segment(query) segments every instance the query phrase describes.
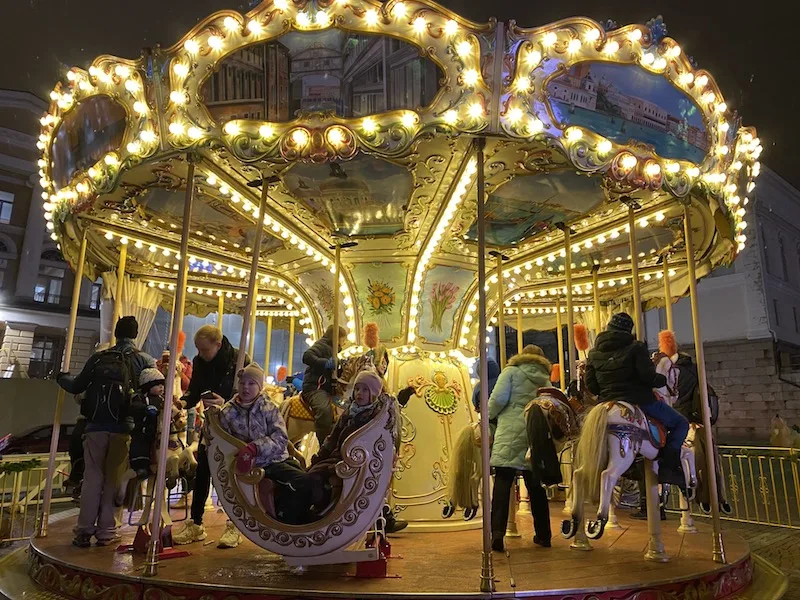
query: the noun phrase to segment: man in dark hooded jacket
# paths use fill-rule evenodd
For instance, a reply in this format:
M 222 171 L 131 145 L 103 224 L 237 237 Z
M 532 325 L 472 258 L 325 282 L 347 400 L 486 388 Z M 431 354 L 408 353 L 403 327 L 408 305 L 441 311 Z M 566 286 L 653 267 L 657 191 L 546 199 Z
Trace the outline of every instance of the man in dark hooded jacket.
M 306 369 L 303 377 L 302 392 L 303 399 L 309 404 L 314 417 L 316 434 L 321 447 L 333 426 L 333 414 L 331 405 L 333 389 L 333 379 L 335 364 L 333 353 L 333 342 L 334 329 L 332 324 L 327 329 L 324 335 L 305 352 L 302 359 Z M 339 333 L 338 348 L 341 349 L 345 342 L 347 334 L 345 328 L 339 327 Z
M 586 384 L 590 391 L 598 396 L 599 402 L 622 401 L 638 406 L 648 416 L 660 421 L 668 431 L 666 445 L 659 452 L 659 479 L 661 483 L 685 485 L 680 463 L 681 448 L 689 429 L 689 423 L 682 415 L 665 403 L 658 401 L 653 394 L 653 389 L 666 386 L 666 377 L 656 371 L 645 344 L 636 340 L 632 333 L 634 322 L 627 313 L 618 313 L 612 316 L 606 331 L 598 335 L 594 349 L 589 353 L 586 374 Z

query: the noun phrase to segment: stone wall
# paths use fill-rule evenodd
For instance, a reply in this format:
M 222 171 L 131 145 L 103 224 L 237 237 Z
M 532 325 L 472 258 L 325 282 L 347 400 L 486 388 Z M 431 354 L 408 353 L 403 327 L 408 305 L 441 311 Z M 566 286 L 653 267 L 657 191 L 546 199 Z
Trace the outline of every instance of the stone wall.
M 717 440 L 721 443 L 751 445 L 768 445 L 771 419 L 778 413 L 790 424 L 800 424 L 800 389 L 779 379 L 772 340 L 733 340 L 726 342 L 706 343 L 704 347 L 708 380 L 720 398 L 720 414 L 716 429 Z M 682 347 L 683 350 L 693 355 L 695 349 Z
M 16 359 L 23 370 L 27 373 L 30 363 L 34 332 L 36 327 L 36 323 L 23 323 L 7 322 L 0 351 L 0 371 L 4 372 Z
M 96 330 L 80 329 L 76 329 L 73 343 L 71 360 L 68 370 L 73 373 L 78 373 L 93 353 L 96 345 L 99 339 L 99 334 Z

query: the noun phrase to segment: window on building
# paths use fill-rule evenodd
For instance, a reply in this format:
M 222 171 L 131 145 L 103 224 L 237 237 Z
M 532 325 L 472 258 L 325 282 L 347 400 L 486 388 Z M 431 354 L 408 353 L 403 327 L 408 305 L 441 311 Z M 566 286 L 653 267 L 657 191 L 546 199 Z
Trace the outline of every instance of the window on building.
M 773 299 L 773 307 L 775 318 L 775 324 L 776 326 L 780 326 L 779 308 L 779 305 L 777 299 Z
M 779 235 L 779 248 L 783 279 L 788 282 L 788 272 L 786 260 L 785 248 L 783 239 Z
M 41 253 L 41 259 L 54 262 L 65 262 L 59 250 L 55 248 L 49 248 Z
M 8 224 L 11 220 L 14 202 L 14 194 L 9 192 L 0 191 L 0 223 Z
M 41 265 L 39 271 L 39 275 L 36 282 L 34 290 L 34 301 L 40 303 L 55 304 L 59 304 L 61 299 L 63 280 L 65 276 L 65 269 Z
M 99 310 L 102 300 L 102 280 L 98 279 L 95 283 L 92 284 L 91 294 L 90 295 L 89 308 L 93 310 Z
M 34 335 L 32 346 L 30 366 L 28 372 L 30 378 L 52 378 L 57 374 L 61 366 L 62 356 L 64 341 L 63 337 L 52 335 Z

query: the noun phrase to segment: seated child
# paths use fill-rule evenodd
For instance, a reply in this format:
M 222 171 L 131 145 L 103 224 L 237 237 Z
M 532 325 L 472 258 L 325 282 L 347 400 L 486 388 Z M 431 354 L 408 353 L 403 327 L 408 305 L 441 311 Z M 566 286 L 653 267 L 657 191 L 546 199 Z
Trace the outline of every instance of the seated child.
M 220 409 L 220 424 L 225 431 L 248 444 L 236 454 L 236 470 L 240 473 L 247 473 L 257 466 L 263 468 L 266 476 L 275 482 L 275 502 L 277 517 L 285 523 L 295 524 L 307 521 L 307 508 L 310 503 L 304 498 L 309 492 L 307 475 L 295 460 L 291 459 L 287 450 L 288 438 L 285 424 L 277 407 L 261 393 L 265 374 L 257 364 L 251 363 L 239 373 L 237 394 Z
M 141 371 L 139 382 L 140 391 L 132 397 L 130 408 L 130 419 L 134 423 L 131 432 L 130 455 L 130 467 L 135 473 L 136 478 L 142 480 L 149 477 L 151 470 L 152 454 L 157 438 L 159 414 L 164 405 L 165 379 L 162 373 L 156 368 L 147 368 Z

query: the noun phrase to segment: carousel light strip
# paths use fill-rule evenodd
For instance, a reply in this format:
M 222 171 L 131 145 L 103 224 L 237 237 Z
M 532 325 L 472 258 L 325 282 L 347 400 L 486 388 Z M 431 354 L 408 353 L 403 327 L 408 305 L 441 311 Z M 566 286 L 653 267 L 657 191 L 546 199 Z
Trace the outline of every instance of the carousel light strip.
M 441 214 L 420 258 L 417 264 L 414 276 L 409 314 L 407 341 L 411 344 L 417 337 L 418 324 L 417 320 L 419 300 L 422 290 L 423 281 L 431 258 L 439 247 L 441 239 L 472 183 L 473 178 L 477 171 L 477 161 L 474 157 L 469 159 L 452 193 L 444 210 Z
M 561 306 L 559 311 L 555 305 L 549 306 L 538 306 L 540 305 L 526 306 L 523 305 L 522 311 L 523 315 L 544 314 L 554 314 L 557 312 L 566 313 L 566 307 Z M 573 304 L 573 313 L 585 312 L 594 310 L 594 304 L 584 303 L 586 304 Z M 504 308 L 504 314 L 509 315 L 515 315 L 519 312 L 517 308 Z

